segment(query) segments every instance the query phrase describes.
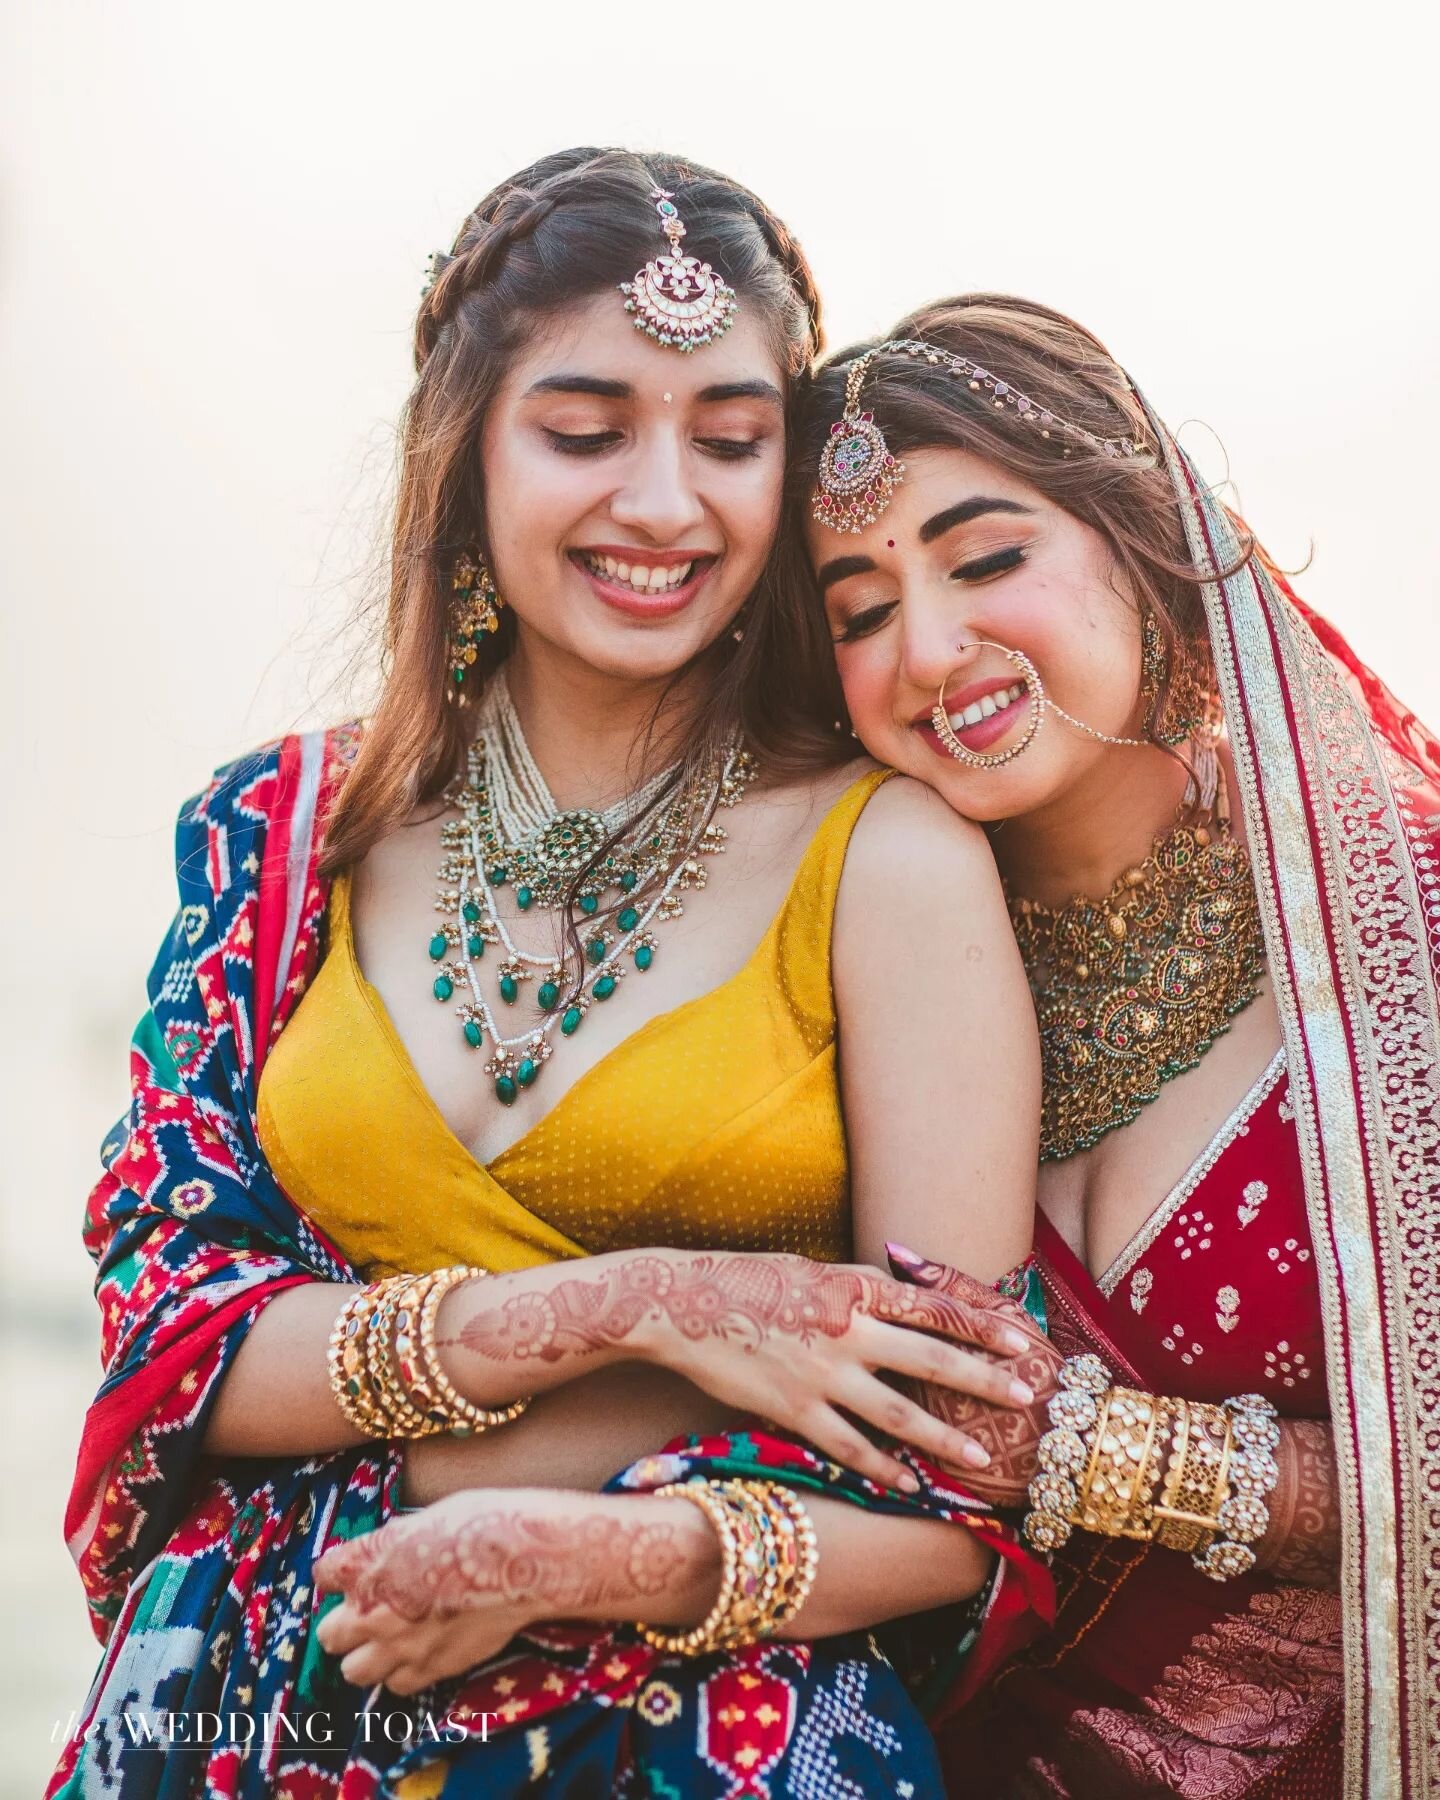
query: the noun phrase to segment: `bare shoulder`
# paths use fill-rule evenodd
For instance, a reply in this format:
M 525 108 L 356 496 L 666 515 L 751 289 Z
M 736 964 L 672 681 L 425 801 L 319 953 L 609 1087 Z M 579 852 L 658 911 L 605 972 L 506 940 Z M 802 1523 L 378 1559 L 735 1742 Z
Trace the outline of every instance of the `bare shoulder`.
M 842 880 L 842 897 L 848 889 L 856 898 L 867 899 L 885 894 L 892 906 L 900 892 L 977 897 L 999 895 L 999 879 L 988 839 L 979 825 L 956 814 L 934 790 L 910 777 L 896 774 L 876 791 L 857 820 L 851 839 Z

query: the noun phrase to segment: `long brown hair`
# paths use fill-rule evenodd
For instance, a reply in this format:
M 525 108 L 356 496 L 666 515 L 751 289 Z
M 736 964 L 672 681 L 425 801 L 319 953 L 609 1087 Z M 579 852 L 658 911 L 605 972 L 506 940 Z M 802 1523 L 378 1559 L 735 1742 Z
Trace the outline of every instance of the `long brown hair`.
M 416 380 L 402 420 L 402 455 L 382 641 L 382 688 L 353 768 L 328 823 L 322 867 L 327 874 L 356 862 L 417 806 L 435 798 L 459 770 L 468 735 L 466 713 L 445 703 L 450 571 L 461 550 L 485 544 L 485 494 L 478 450 L 484 419 L 511 359 L 542 317 L 626 280 L 661 247 L 652 195 L 657 186 L 682 194 L 687 252 L 710 262 L 769 326 L 793 399 L 821 346 L 820 302 L 805 256 L 782 222 L 744 187 L 701 166 L 667 155 L 578 148 L 548 156 L 497 186 L 468 216 L 421 305 L 415 328 Z M 781 534 L 747 608 L 743 638 L 705 652 L 714 664 L 681 747 L 680 781 L 713 761 L 724 743 L 740 731 L 763 767 L 790 771 L 835 760 L 844 744 L 833 728 L 840 706 L 827 642 L 806 594 L 804 566 L 791 533 Z M 510 651 L 515 626 L 508 612 L 471 674 L 484 678 Z
M 867 372 L 862 397 L 896 456 L 934 447 L 963 449 L 1006 469 L 1104 536 L 1129 591 L 1154 612 L 1167 646 L 1167 673 L 1152 701 L 1145 729 L 1158 742 L 1178 670 L 1201 692 L 1213 686 L 1199 575 L 1189 554 L 1177 497 L 1143 406 L 1124 372 L 1100 340 L 1072 319 L 1036 302 L 1002 294 L 978 293 L 939 300 L 910 314 L 884 339 L 854 345 L 831 356 L 806 389 L 794 436 L 788 499 L 792 522 L 808 504 L 825 440 L 843 408 L 847 365 L 883 341 L 917 340 L 980 365 L 1043 408 L 1102 439 L 1128 438 L 1155 451 L 1153 466 L 1079 451 L 1066 455 L 1067 439 L 1058 431 L 1045 438 L 1036 426 L 950 373 L 948 366 L 898 353 L 879 356 Z M 1244 560 L 1256 547 L 1237 519 Z

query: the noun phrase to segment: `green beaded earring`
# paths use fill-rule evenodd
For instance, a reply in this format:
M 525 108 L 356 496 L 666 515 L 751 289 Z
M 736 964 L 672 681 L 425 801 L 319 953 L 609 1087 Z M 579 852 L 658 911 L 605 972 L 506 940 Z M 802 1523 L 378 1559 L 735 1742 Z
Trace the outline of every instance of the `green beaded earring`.
M 466 704 L 468 697 L 464 687 L 467 672 L 476 659 L 485 636 L 499 631 L 500 611 L 504 603 L 482 558 L 465 552 L 456 560 L 452 576 L 447 696 L 453 703 Z

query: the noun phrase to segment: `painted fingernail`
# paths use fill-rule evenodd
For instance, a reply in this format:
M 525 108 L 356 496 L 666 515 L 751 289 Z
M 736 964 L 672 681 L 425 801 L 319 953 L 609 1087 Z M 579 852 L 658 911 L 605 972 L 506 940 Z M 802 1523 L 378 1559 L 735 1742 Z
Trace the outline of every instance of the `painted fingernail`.
M 1006 1328 L 1002 1337 L 1002 1344 L 1004 1348 L 1014 1353 L 1023 1352 L 1028 1346 L 1029 1340 L 1019 1331 L 1013 1328 Z
M 965 1445 L 963 1451 L 963 1460 L 972 1467 L 981 1468 L 989 1466 L 991 1462 L 991 1456 L 979 1444 L 969 1440 Z
M 911 1273 L 923 1270 L 927 1261 L 905 1246 L 896 1242 L 887 1241 L 885 1247 L 887 1256 L 891 1263 Z
M 901 1491 L 912 1494 L 918 1493 L 920 1489 L 920 1484 L 916 1476 L 909 1471 L 905 1471 L 898 1479 L 897 1485 Z
M 1020 1405 L 1027 1405 L 1034 1401 L 1035 1395 L 1031 1387 L 1019 1380 L 1012 1380 L 1009 1389 L 1010 1399 Z

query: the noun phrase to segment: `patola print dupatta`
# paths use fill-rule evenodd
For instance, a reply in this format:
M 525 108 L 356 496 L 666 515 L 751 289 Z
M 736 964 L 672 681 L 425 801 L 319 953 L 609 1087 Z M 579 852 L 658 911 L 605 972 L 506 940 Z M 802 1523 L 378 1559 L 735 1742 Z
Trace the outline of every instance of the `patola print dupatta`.
M 1330 1395 L 1343 1499 L 1342 1591 L 1345 1625 L 1346 1794 L 1369 1798 L 1440 1793 L 1440 1109 L 1440 746 L 1259 556 L 1225 579 L 1205 583 L 1204 597 L 1283 1028 L 1322 1298 Z M 1200 570 L 1230 569 L 1241 551 L 1233 524 L 1158 419 L 1150 417 L 1176 487 L 1192 554 Z

